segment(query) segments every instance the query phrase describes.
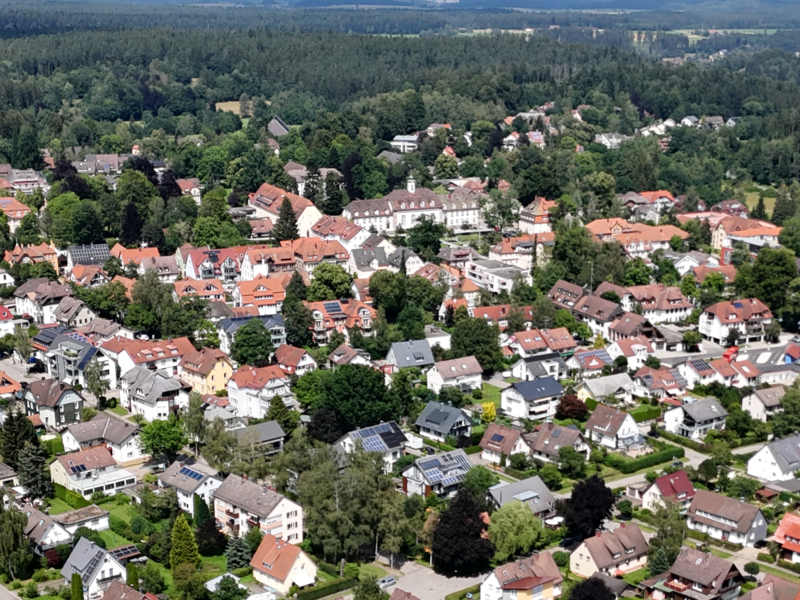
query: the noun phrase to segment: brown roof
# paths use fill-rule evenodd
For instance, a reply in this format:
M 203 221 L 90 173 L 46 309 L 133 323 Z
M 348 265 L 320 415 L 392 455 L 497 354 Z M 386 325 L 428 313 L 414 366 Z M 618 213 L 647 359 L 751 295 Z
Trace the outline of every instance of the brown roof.
M 648 550 L 648 544 L 636 523 L 623 524 L 612 532 L 606 531 L 584 540 L 587 550 L 595 562 L 599 570 L 606 569 L 614 565 L 646 555 Z M 632 554 L 627 552 L 633 548 Z
M 409 592 L 407 592 L 398 588 L 395 588 L 392 594 L 388 600 L 421 600 Z
M 721 265 L 716 267 L 707 265 L 700 265 L 692 268 L 697 284 L 702 284 L 707 276 L 712 273 L 720 273 L 723 275 L 726 284 L 733 283 L 736 277 L 737 271 L 733 265 Z
M 643 316 L 629 312 L 624 312 L 623 314 L 614 320 L 610 326 L 610 329 L 616 333 L 625 336 L 629 336 L 635 334 L 639 328 L 645 325 L 648 321 Z
M 736 376 L 737 372 L 731 365 L 729 362 L 723 359 L 717 359 L 709 362 L 709 366 L 722 376 L 724 378 L 728 378 Z
M 203 348 L 202 350 L 187 353 L 182 359 L 180 364 L 183 369 L 191 371 L 207 376 L 218 362 L 223 361 L 230 362 L 227 355 L 219 349 L 211 348 Z
M 39 544 L 51 525 L 53 518 L 45 514 L 32 505 L 29 504 L 22 507 L 21 511 L 27 518 L 27 523 L 24 529 L 25 535 L 36 544 Z
M 538 580 L 525 583 L 530 583 L 530 589 L 545 582 L 561 583 L 563 578 L 550 552 L 542 552 L 515 562 L 500 566 L 494 569 L 494 573 L 503 589 L 525 589 L 518 586 L 525 580 Z
M 364 352 L 366 351 L 353 348 L 346 343 L 343 343 L 328 355 L 328 359 L 333 363 L 337 365 L 345 365 L 349 363 L 360 354 L 366 353 Z
M 594 291 L 594 295 L 600 296 L 604 293 L 609 291 L 615 293 L 621 300 L 628 292 L 624 287 L 607 281 L 603 281 Z
M 713 581 L 717 585 L 711 589 L 710 597 L 718 593 L 728 573 L 737 567 L 732 563 L 709 553 L 705 553 L 689 547 L 683 546 L 670 571 L 671 575 L 680 577 L 709 587 Z
M 518 345 L 527 352 L 548 348 L 547 343 L 539 330 L 534 329 L 515 333 L 512 335 L 516 340 Z
M 295 347 L 288 344 L 283 344 L 275 350 L 275 358 L 278 365 L 286 365 L 296 367 L 307 352 L 302 348 Z
M 742 360 L 740 361 L 733 361 L 731 365 L 739 374 L 746 379 L 751 379 L 760 376 L 761 372 L 750 360 Z
M 753 505 L 738 501 L 714 492 L 698 489 L 695 496 L 688 510 L 687 515 L 697 522 L 712 526 L 725 531 L 735 531 L 739 533 L 747 533 L 759 512 L 759 508 Z M 733 521 L 737 525 L 730 525 L 726 523 L 697 515 L 698 511 L 721 517 L 727 520 Z
M 246 511 L 261 518 L 267 518 L 284 498 L 282 494 L 244 478 L 231 473 L 224 481 L 221 486 L 214 491 L 214 497 Z
M 116 464 L 108 448 L 104 446 L 93 446 L 82 450 L 62 455 L 57 458 L 57 459 L 67 472 L 68 475 L 74 474 L 71 468 L 83 465 L 86 470 L 101 469 L 109 467 Z
M 577 344 L 575 340 L 566 327 L 560 327 L 547 330 L 545 329 L 539 330 L 544 337 L 549 349 L 555 352 L 576 348 Z
M 250 563 L 255 570 L 262 572 L 279 581 L 285 582 L 302 550 L 298 547 L 267 533 L 263 538 Z
M 317 237 L 330 236 L 340 237 L 342 239 L 349 240 L 362 230 L 362 227 L 340 216 L 326 216 L 321 217 L 312 227 L 311 230 Z
M 184 337 L 165 340 L 132 340 L 118 336 L 100 345 L 102 349 L 106 349 L 117 354 L 127 351 L 134 363 L 139 364 L 172 357 L 181 357 L 195 351 L 194 347 L 188 338 Z
M 635 347 L 644 347 L 648 353 L 653 353 L 653 349 L 649 341 L 645 338 L 641 336 L 635 336 L 637 337 L 624 338 L 620 339 L 615 342 L 622 352 L 624 356 L 629 357 L 635 356 Z
M 758 587 L 750 591 L 739 597 L 739 600 L 795 600 L 800 593 L 800 585 L 785 580 L 771 574 L 767 574 Z
M 70 385 L 54 379 L 47 379 L 45 380 L 38 380 L 30 383 L 27 389 L 32 395 L 37 405 L 52 408 L 54 408 L 65 392 L 75 389 Z
M 572 310 L 581 315 L 592 317 L 594 319 L 603 322 L 609 322 L 622 315 L 623 311 L 619 305 L 610 301 L 604 299 L 597 296 L 587 295 L 580 299 Z
M 146 596 L 133 588 L 123 583 L 119 580 L 114 580 L 106 590 L 101 600 L 144 600 Z
M 248 366 L 240 367 L 230 380 L 235 383 L 238 388 L 262 389 L 272 380 L 286 380 L 288 375 L 276 365 L 271 365 L 259 368 Z
M 507 456 L 510 455 L 521 435 L 521 431 L 495 423 L 490 423 L 479 444 L 482 449 L 498 452 Z
M 752 318 L 772 318 L 772 314 L 768 307 L 762 302 L 756 298 L 751 298 L 732 301 L 723 301 L 712 305 L 705 309 L 704 314 L 706 313 L 717 316 L 723 324 L 738 323 L 750 320 Z
M 551 423 L 546 423 L 538 427 L 536 431 L 523 435 L 534 453 L 539 452 L 553 456 L 557 456 L 561 447 L 573 447 L 578 440 L 584 438 L 579 430 L 565 427 Z
M 548 296 L 555 305 L 564 308 L 572 309 L 585 294 L 585 291 L 580 286 L 562 280 L 558 280 L 548 293 Z
M 610 436 L 616 436 L 617 432 L 625 420 L 630 415 L 627 412 L 607 406 L 600 403 L 595 409 L 592 414 L 586 425 L 586 430 L 594 430 Z
M 139 429 L 137 425 L 128 421 L 100 413 L 88 422 L 75 423 L 66 428 L 76 440 L 81 443 L 93 442 L 100 443 L 111 442 L 117 444 L 122 444 L 132 435 L 136 433 Z
M 483 374 L 483 370 L 476 358 L 472 355 L 467 357 L 454 359 L 450 360 L 442 361 L 435 363 L 434 367 L 444 380 L 460 376 L 469 375 Z

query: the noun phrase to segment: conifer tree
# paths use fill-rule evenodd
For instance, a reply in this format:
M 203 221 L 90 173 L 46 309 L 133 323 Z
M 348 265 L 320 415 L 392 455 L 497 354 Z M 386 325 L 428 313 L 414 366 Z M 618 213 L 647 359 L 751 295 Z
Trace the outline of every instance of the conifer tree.
M 671 564 L 664 548 L 660 546 L 649 565 L 650 572 L 657 575 L 666 572 L 671 568 Z
M 255 553 L 259 546 L 262 540 L 263 535 L 259 527 L 252 527 L 248 532 L 243 538 L 245 542 L 249 548 L 251 557 Z
M 766 210 L 765 206 L 764 197 L 760 192 L 758 202 L 756 206 L 751 213 L 751 218 L 761 220 L 769 220 Z
M 293 430 L 294 426 L 294 420 L 289 409 L 279 395 L 275 395 L 271 400 L 269 409 L 265 417 L 267 421 L 275 421 L 280 425 L 282 430 L 287 434 Z
M 210 512 L 207 504 L 196 492 L 193 496 L 194 512 L 194 517 L 195 525 L 199 527 L 201 525 L 210 518 Z
M 71 600 L 84 600 L 83 589 L 83 583 L 81 578 L 78 573 L 73 573 L 71 579 Z
M 299 235 L 296 218 L 292 206 L 291 202 L 288 197 L 285 197 L 282 202 L 277 222 L 275 223 L 272 235 L 277 242 L 297 239 Z
M 227 567 L 229 571 L 239 568 L 247 566 L 250 562 L 252 555 L 248 546 L 242 538 L 237 536 L 229 537 L 226 549 L 224 554 L 227 560 Z
M 128 563 L 126 569 L 127 569 L 126 584 L 138 590 L 139 588 L 139 577 L 137 565 L 133 563 Z
M 14 470 L 18 470 L 18 455 L 28 442 L 35 446 L 39 446 L 39 440 L 36 434 L 35 429 L 31 421 L 21 411 L 15 411 L 8 415 L 0 431 L 0 451 L 4 463 L 8 465 Z
M 307 287 L 299 271 L 295 271 L 292 276 L 286 288 L 286 292 L 285 293 L 286 297 L 292 296 L 300 300 L 306 300 L 306 291 Z
M 26 442 L 24 448 L 19 452 L 17 472 L 19 477 L 20 483 L 34 498 L 45 498 L 53 496 L 53 486 L 50 479 L 50 475 L 46 470 L 46 463 L 47 457 L 44 449 L 40 446 L 35 446 L 29 442 Z
M 797 208 L 797 203 L 790 193 L 786 186 L 782 185 L 778 191 L 772 215 L 772 221 L 775 225 L 782 226 L 784 221 L 794 216 Z
M 298 347 L 302 347 L 310 345 L 312 341 L 312 335 L 313 317 L 309 309 L 297 298 L 287 293 L 281 312 L 284 322 L 287 344 Z
M 172 544 L 170 552 L 170 565 L 173 572 L 182 565 L 188 564 L 195 566 L 199 564 L 200 558 L 197 545 L 194 538 L 192 531 L 184 515 L 182 514 L 176 518 L 172 531 Z

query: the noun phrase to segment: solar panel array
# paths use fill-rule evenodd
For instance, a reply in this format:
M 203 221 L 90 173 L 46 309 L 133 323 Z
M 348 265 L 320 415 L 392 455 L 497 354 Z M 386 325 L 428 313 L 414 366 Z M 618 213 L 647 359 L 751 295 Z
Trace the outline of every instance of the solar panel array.
M 72 246 L 67 250 L 72 257 L 73 263 L 87 265 L 102 265 L 110 256 L 110 251 L 107 244 L 98 244 L 94 245 Z
M 343 312 L 340 303 L 337 301 L 330 301 L 328 302 L 324 302 L 323 306 L 326 312 L 330 315 L 339 314 Z
M 187 467 L 180 468 L 179 474 L 185 475 L 195 480 L 202 480 L 204 476 L 201 474 Z
M 463 452 L 441 454 L 435 458 L 423 461 L 419 463 L 421 469 L 425 472 L 425 476 L 431 484 L 440 483 L 444 486 L 450 486 L 461 482 L 471 467 L 471 465 Z
M 82 464 L 80 465 L 70 467 L 70 471 L 75 474 L 85 472 L 87 469 L 85 465 Z
M 133 557 L 137 556 L 141 554 L 138 548 L 134 545 L 127 545 L 109 551 L 109 555 L 110 554 L 115 558 L 119 560 L 127 559 Z
M 104 557 L 105 550 L 100 549 L 90 561 L 82 573 L 82 575 L 87 576 L 91 576 L 96 570 L 101 563 Z
M 693 359 L 688 361 L 690 366 L 696 371 L 700 372 L 709 370 L 710 368 L 708 364 L 705 361 L 697 359 Z
M 492 436 L 490 441 L 497 442 L 499 442 L 503 440 L 505 436 L 495 433 L 497 434 L 492 435 Z
M 589 357 L 595 357 L 601 360 L 607 364 L 613 364 L 613 361 L 608 353 L 606 349 L 596 349 L 585 352 L 580 353 L 575 355 L 580 361 L 585 363 Z

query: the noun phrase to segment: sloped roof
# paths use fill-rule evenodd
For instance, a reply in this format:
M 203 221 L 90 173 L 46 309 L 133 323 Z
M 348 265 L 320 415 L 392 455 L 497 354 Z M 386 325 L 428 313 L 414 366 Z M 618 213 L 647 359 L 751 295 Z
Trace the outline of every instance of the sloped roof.
M 658 488 L 663 497 L 680 501 L 684 501 L 693 498 L 695 494 L 695 490 L 685 471 L 681 470 L 674 473 L 657 478 L 652 484 Z
M 592 378 L 584 380 L 581 385 L 587 388 L 592 395 L 594 399 L 599 399 L 604 398 L 622 389 L 626 391 L 633 392 L 635 388 L 634 383 L 627 373 L 619 373 L 597 378 Z
M 208 479 L 216 476 L 217 472 L 202 464 L 193 460 L 184 462 L 178 461 L 173 462 L 167 469 L 158 476 L 159 481 L 164 485 L 174 487 L 183 492 L 191 494 L 198 488 Z
M 76 423 L 68 426 L 67 429 L 79 443 L 84 443 L 94 441 L 107 441 L 116 444 L 122 444 L 131 436 L 137 433 L 139 429 L 136 425 L 128 421 L 109 416 L 101 413 L 97 415 L 88 422 Z
M 795 434 L 788 437 L 770 442 L 767 446 L 782 472 L 793 472 L 800 469 L 800 434 Z
M 112 560 L 116 561 L 107 551 L 90 541 L 85 537 L 81 537 L 75 545 L 61 572 L 65 580 L 70 580 L 73 573 L 78 573 L 83 581 L 85 585 L 93 579 L 97 571 L 106 560 Z
M 280 365 L 286 365 L 296 367 L 302 359 L 307 353 L 305 349 L 292 346 L 288 344 L 281 344 L 275 351 L 275 356 L 276 362 Z
M 605 531 L 583 541 L 599 570 L 605 569 L 629 559 L 633 559 L 646 554 L 649 546 L 639 527 L 636 523 L 622 523 L 620 527 L 611 532 Z M 632 549 L 633 551 L 630 555 L 627 551 Z
M 267 533 L 263 538 L 250 563 L 254 570 L 262 572 L 279 581 L 286 582 L 296 561 L 302 552 L 300 548 Z
M 216 365 L 220 362 L 230 362 L 228 355 L 216 348 L 202 348 L 201 350 L 187 353 L 183 357 L 180 363 L 181 368 L 198 373 L 204 377 L 209 375 Z
M 714 492 L 698 489 L 687 513 L 695 521 L 716 527 L 725 531 L 735 531 L 741 533 L 748 532 L 754 520 L 759 513 L 759 508 L 753 505 L 735 500 Z M 733 525 L 716 520 L 712 520 L 697 514 L 698 511 L 721 517 L 737 524 Z
M 523 436 L 533 451 L 543 453 L 552 456 L 558 456 L 560 448 L 569 446 L 572 447 L 580 440 L 584 440 L 583 436 L 577 428 L 561 426 L 553 423 L 544 423 L 536 428 L 534 432 L 524 434 Z
M 432 401 L 427 404 L 415 423 L 418 427 L 424 427 L 447 436 L 457 422 L 463 420 L 467 422 L 472 422 L 469 418 L 461 409 L 434 401 Z
M 512 384 L 512 387 L 527 401 L 535 400 L 547 397 L 557 396 L 563 393 L 563 388 L 557 380 L 552 377 L 545 377 L 534 381 L 518 382 Z
M 708 596 L 714 597 L 719 591 L 727 574 L 736 567 L 733 563 L 724 559 L 717 557 L 710 553 L 705 553 L 683 545 L 670 571 L 672 575 L 681 577 L 693 582 L 701 583 L 705 586 L 710 586 L 715 580 L 717 584 Z
M 681 405 L 684 412 L 697 422 L 717 419 L 726 417 L 728 413 L 722 406 L 716 398 L 712 397 L 707 397 L 699 400 Z
M 391 349 L 394 355 L 395 363 L 398 368 L 409 367 L 433 365 L 435 361 L 429 343 L 424 339 L 422 340 L 412 340 L 401 342 L 396 342 L 392 344 Z
M 541 552 L 512 563 L 505 564 L 494 569 L 494 574 L 497 578 L 502 589 L 515 590 L 531 589 L 546 582 L 551 582 L 555 585 L 564 580 L 550 552 Z
M 235 383 L 238 388 L 263 389 L 270 381 L 277 380 L 287 380 L 287 374 L 276 365 L 270 365 L 265 367 L 257 368 L 250 366 L 244 366 L 240 367 L 230 380 Z
M 490 494 L 499 507 L 513 501 L 518 500 L 529 506 L 533 512 L 537 514 L 551 510 L 555 502 L 555 497 L 538 475 L 511 483 L 501 482 L 489 489 Z
M 434 367 L 445 381 L 450 379 L 467 375 L 483 375 L 483 370 L 476 358 L 473 356 L 466 357 L 442 361 L 435 363 Z
M 781 385 L 777 385 L 771 387 L 754 391 L 754 393 L 764 405 L 766 407 L 771 408 L 776 407 L 781 405 L 782 399 L 786 391 L 785 387 Z
M 38 406 L 42 406 L 51 408 L 55 407 L 64 394 L 69 391 L 74 391 L 73 386 L 55 379 L 46 379 L 31 382 L 28 386 L 26 393 L 30 393 Z
M 214 497 L 231 504 L 261 518 L 267 518 L 285 497 L 281 494 L 264 486 L 258 484 L 250 479 L 246 479 L 231 473 L 214 492 Z
M 523 433 L 519 430 L 496 423 L 490 423 L 479 444 L 482 449 L 493 451 L 509 456 Z
M 98 469 L 104 469 L 115 465 L 116 463 L 107 447 L 103 446 L 95 446 L 87 448 L 56 457 L 69 476 L 89 470 Z
M 586 431 L 590 430 L 597 431 L 609 436 L 616 436 L 620 428 L 623 424 L 626 418 L 630 416 L 627 412 L 601 404 L 597 405 L 586 425 Z

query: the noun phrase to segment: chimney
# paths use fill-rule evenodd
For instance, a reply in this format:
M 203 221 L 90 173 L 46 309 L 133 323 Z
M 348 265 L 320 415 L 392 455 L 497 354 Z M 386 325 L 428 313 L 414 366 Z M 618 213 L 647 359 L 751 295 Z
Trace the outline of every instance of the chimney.
M 248 476 L 246 474 L 242 476 L 242 484 L 246 481 L 248 480 Z
M 626 524 L 625 522 L 621 522 L 621 529 L 625 530 Z
M 416 185 L 413 176 L 409 176 L 409 178 L 407 182 L 407 191 L 411 194 L 415 194 Z
M 596 530 L 596 534 L 595 534 L 597 538 L 601 538 L 601 532 L 600 530 Z

